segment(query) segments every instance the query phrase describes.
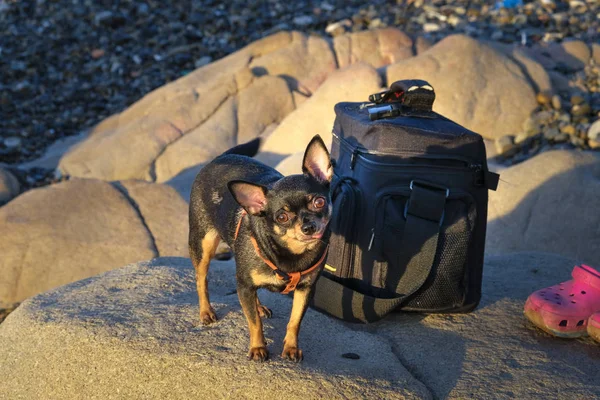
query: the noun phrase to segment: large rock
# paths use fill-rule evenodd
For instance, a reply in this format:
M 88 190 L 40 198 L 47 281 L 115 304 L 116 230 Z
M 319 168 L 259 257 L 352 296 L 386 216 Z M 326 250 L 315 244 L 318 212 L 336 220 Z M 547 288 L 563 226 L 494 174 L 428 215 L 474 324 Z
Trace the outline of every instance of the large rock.
M 559 150 L 545 152 L 515 166 L 506 169 L 502 172 L 500 184 L 496 192 L 490 192 L 486 248 L 489 254 L 511 251 L 531 250 L 553 252 L 572 257 L 591 264 L 597 263 L 600 258 L 600 249 L 598 215 L 598 207 L 600 195 L 600 153 L 591 152 Z
M 530 57 L 522 47 L 516 44 L 504 44 L 496 42 L 487 42 L 487 44 L 502 52 L 520 67 L 525 76 L 536 92 L 552 93 L 554 90 L 551 79 L 543 66 L 532 57 Z
M 150 93 L 126 110 L 97 126 L 88 138 L 62 158 L 59 166 L 63 172 L 75 176 L 115 180 L 135 178 L 155 180 L 154 161 L 173 144 L 192 132 L 198 133 L 204 123 L 209 123 L 228 99 L 235 100 L 238 121 L 240 140 L 244 141 L 259 135 L 266 126 L 279 120 L 293 109 L 289 90 L 300 91 L 309 96 L 337 66 L 333 52 L 325 40 L 295 32 L 281 32 L 258 41 L 221 60 L 201 68 L 173 82 Z M 261 90 L 266 88 L 263 79 L 255 79 L 264 75 L 279 76 L 285 80 L 281 83 L 268 86 L 275 88 L 274 99 L 269 99 Z M 222 147 L 228 144 L 226 136 L 221 143 L 220 138 L 208 137 L 207 141 L 217 141 L 212 147 Z M 256 84 L 254 95 L 244 97 L 241 92 Z M 169 171 L 167 166 L 160 171 Z M 196 165 L 205 160 L 198 159 Z M 282 94 L 282 84 L 286 88 Z
M 284 119 L 264 143 L 257 158 L 273 167 L 286 156 L 295 152 L 304 151 L 310 140 L 315 134 L 319 133 L 327 145 L 331 145 L 333 124 L 335 117 L 334 108 L 335 104 L 341 101 L 365 101 L 369 95 L 381 90 L 381 80 L 376 70 L 372 67 L 364 63 L 359 63 L 337 71 L 329 77 L 310 99 L 300 105 L 297 109 Z
M 392 340 L 397 354 L 407 368 L 433 392 L 434 398 L 471 399 L 540 399 L 555 398 L 567 393 L 570 398 L 592 399 L 600 397 L 600 346 L 588 338 L 570 341 L 549 336 L 529 323 L 523 315 L 524 301 L 534 291 L 569 279 L 575 261 L 554 255 L 537 253 L 519 253 L 512 255 L 488 257 L 484 268 L 483 297 L 479 308 L 470 314 L 460 315 L 439 315 L 397 314 L 371 326 L 370 330 Z
M 28 191 L 0 209 L 0 268 L 2 275 L 0 282 L 0 308 L 7 307 L 35 294 L 133 262 L 149 259 L 161 255 L 187 255 L 187 207 L 172 188 L 162 185 L 144 185 L 131 182 L 115 185 L 98 180 L 74 179 L 62 183 Z
M 165 182 L 185 170 L 200 164 L 208 162 L 218 155 L 237 144 L 246 142 L 260 135 L 270 126 L 279 122 L 295 108 L 291 93 L 284 79 L 270 76 L 265 76 L 258 79 L 236 97 L 227 99 L 219 108 L 206 122 L 189 132 L 179 140 L 166 148 L 156 161 L 155 166 L 155 174 L 157 182 Z
M 446 38 L 425 52 L 411 58 L 392 65 L 387 68 L 387 82 L 391 83 L 397 80 L 418 78 L 426 80 L 432 84 L 436 91 L 434 110 L 476 132 L 487 138 L 493 139 L 508 134 L 515 134 L 521 131 L 523 123 L 537 106 L 534 90 L 520 66 L 502 53 L 497 51 L 490 46 L 463 35 L 453 35 Z
M 213 262 L 209 274 L 211 300 L 220 320 L 212 326 L 198 326 L 198 303 L 193 269 L 188 259 L 171 258 L 133 265 L 63 287 L 26 301 L 0 325 L 0 373 L 3 377 L 0 398 L 150 398 L 173 399 L 196 398 L 279 398 L 306 399 L 379 398 L 383 399 L 430 398 L 428 390 L 407 371 L 393 353 L 390 344 L 384 339 L 368 333 L 354 331 L 312 310 L 308 310 L 299 336 L 305 360 L 299 366 L 279 358 L 291 304 L 290 297 L 269 293 L 261 295 L 261 300 L 273 310 L 274 318 L 265 321 L 265 333 L 272 358 L 264 364 L 246 361 L 248 341 L 247 325 L 235 293 L 233 262 Z M 344 353 L 356 353 L 361 359 L 342 358 Z
M 12 173 L 5 169 L 0 167 L 0 206 L 8 202 L 20 193 L 20 184 L 16 177 Z
M 189 208 L 187 200 L 181 197 L 176 190 L 168 186 L 160 184 L 154 184 L 137 180 L 120 181 L 114 184 L 129 200 L 138 212 L 150 234 L 159 256 L 189 256 L 188 248 L 189 220 L 188 216 Z
M 379 68 L 413 56 L 412 39 L 404 33 L 394 28 L 384 28 L 386 29 L 372 30 L 359 32 L 347 35 L 336 36 L 333 40 L 333 45 L 335 50 L 339 68 L 343 68 L 349 65 L 359 62 L 365 62 L 376 68 Z

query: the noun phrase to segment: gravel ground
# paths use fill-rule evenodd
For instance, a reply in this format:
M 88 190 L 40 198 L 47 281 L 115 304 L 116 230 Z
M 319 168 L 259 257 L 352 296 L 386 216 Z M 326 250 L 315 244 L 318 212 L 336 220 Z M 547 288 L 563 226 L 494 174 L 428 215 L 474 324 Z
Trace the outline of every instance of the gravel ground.
M 367 7 L 364 1 L 277 1 L 194 1 L 163 2 L 156 1 L 26 0 L 0 0 L 0 148 L 0 162 L 15 164 L 39 157 L 47 146 L 59 138 L 75 134 L 124 109 L 150 91 L 189 72 L 198 67 L 228 54 L 255 40 L 279 30 L 294 29 L 324 36 L 394 25 L 414 36 L 423 35 L 435 42 L 450 34 L 460 32 L 504 42 L 521 42 L 527 45 L 541 40 L 559 41 L 565 38 L 579 38 L 588 42 L 598 42 L 600 2 L 593 0 L 556 1 L 552 0 L 525 1 L 524 6 L 510 10 L 491 6 L 494 2 L 477 0 L 407 1 L 370 1 Z M 49 182 L 51 171 L 35 171 L 30 181 L 42 180 Z

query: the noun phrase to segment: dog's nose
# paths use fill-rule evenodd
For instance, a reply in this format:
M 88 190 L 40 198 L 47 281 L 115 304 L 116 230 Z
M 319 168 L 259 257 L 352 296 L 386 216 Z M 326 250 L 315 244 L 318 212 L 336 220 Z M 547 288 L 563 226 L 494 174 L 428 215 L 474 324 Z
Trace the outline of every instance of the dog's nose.
M 302 225 L 301 228 L 302 233 L 306 235 L 311 235 L 315 233 L 316 231 L 316 226 L 315 222 L 307 222 Z

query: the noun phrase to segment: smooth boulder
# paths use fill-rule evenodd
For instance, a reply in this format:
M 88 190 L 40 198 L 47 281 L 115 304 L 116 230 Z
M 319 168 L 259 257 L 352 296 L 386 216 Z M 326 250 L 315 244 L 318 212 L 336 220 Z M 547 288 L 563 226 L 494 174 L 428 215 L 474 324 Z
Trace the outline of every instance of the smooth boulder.
M 386 73 L 388 84 L 398 80 L 419 78 L 428 81 L 436 91 L 434 110 L 448 118 L 490 139 L 520 132 L 523 123 L 537 106 L 536 95 L 527 75 L 523 71 L 521 66 L 491 46 L 464 35 L 453 35 L 447 37 L 428 50 L 414 57 L 389 66 Z
M 256 158 L 274 167 L 287 155 L 304 150 L 314 135 L 320 134 L 326 144 L 330 146 L 332 139 L 331 134 L 335 117 L 334 105 L 342 101 L 364 101 L 371 94 L 381 90 L 381 78 L 373 67 L 365 63 L 358 63 L 333 73 L 312 96 L 282 121 L 261 147 L 261 152 Z
M 600 195 L 600 154 L 596 152 L 572 150 L 556 150 L 542 153 L 524 162 L 503 170 L 498 190 L 490 193 L 488 215 L 488 228 L 486 238 L 486 251 L 490 254 L 499 254 L 514 251 L 525 251 L 530 250 L 551 252 L 575 258 L 593 265 L 600 260 L 600 249 L 598 215 L 598 207 Z
M 0 269 L 2 273 L 0 280 L 0 308 L 8 307 L 38 293 L 112 269 L 128 263 L 150 259 L 162 255 L 187 255 L 187 205 L 172 188 L 163 185 L 129 182 L 111 184 L 100 180 L 73 179 L 58 184 L 28 191 L 0 209 Z

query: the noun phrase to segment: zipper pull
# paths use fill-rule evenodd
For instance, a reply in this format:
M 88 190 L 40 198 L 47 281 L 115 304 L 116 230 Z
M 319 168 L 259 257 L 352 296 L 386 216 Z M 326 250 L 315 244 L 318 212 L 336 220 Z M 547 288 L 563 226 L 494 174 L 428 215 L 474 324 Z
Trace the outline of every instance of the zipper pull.
M 474 178 L 473 182 L 474 186 L 479 187 L 484 186 L 484 181 L 483 166 L 480 164 L 470 164 L 469 167 L 473 172 L 474 174 Z
M 374 240 L 375 235 L 374 228 L 371 229 L 372 234 L 370 240 L 368 248 L 368 251 L 370 251 L 372 247 Z

